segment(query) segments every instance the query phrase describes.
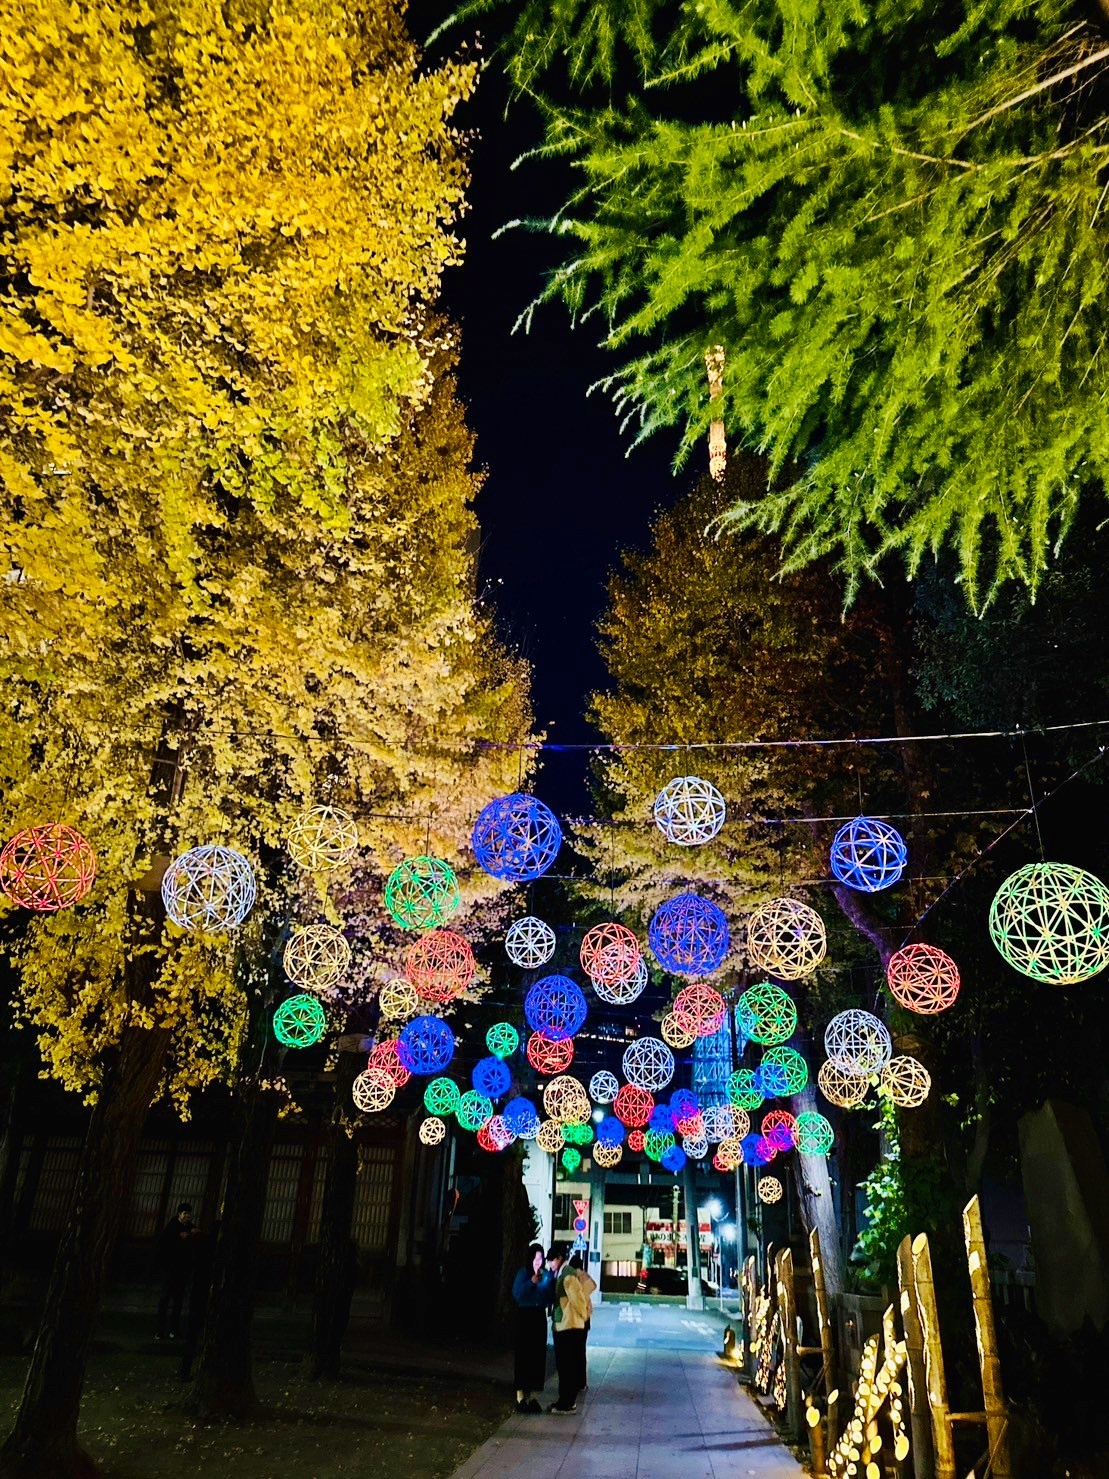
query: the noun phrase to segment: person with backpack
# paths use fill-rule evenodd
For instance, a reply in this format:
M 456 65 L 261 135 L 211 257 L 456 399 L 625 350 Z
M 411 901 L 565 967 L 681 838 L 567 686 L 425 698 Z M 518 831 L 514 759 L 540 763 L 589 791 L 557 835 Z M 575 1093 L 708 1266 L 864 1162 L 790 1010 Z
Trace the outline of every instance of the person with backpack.
M 559 1385 L 558 1399 L 547 1409 L 549 1413 L 566 1414 L 577 1411 L 576 1395 L 586 1386 L 585 1355 L 586 1329 L 592 1314 L 591 1296 L 598 1286 L 589 1275 L 569 1262 L 569 1248 L 564 1242 L 552 1246 L 547 1256 L 547 1263 L 555 1277 L 552 1312 L 555 1354 Z

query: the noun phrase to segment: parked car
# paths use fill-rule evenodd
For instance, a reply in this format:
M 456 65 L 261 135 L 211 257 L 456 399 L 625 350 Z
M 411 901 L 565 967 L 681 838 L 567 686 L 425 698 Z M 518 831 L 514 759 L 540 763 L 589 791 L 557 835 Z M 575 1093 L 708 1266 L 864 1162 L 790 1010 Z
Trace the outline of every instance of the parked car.
M 685 1296 L 688 1292 L 688 1276 L 686 1268 L 656 1266 L 641 1269 L 635 1292 L 639 1294 Z M 701 1278 L 701 1293 L 708 1296 L 713 1292 L 711 1287 L 706 1280 Z

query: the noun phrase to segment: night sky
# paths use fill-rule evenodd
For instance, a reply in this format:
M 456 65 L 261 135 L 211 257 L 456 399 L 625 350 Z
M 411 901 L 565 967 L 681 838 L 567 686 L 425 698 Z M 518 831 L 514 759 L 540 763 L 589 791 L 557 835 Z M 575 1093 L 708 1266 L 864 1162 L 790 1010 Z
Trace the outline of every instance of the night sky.
M 457 116 L 461 127 L 478 132 L 473 142 L 470 208 L 460 227 L 467 243 L 465 264 L 447 275 L 445 309 L 462 326 L 461 387 L 487 479 L 477 505 L 482 531 L 480 587 L 497 611 L 502 636 L 532 663 L 535 723 L 552 742 L 575 743 L 597 738 L 583 719 L 589 693 L 605 681 L 593 630 L 604 605 L 606 579 L 625 547 L 645 544 L 652 515 L 692 481 L 693 471 L 674 476 L 669 468 L 674 441 L 658 437 L 626 456 L 631 437 L 622 436 L 613 406 L 599 391 L 588 397 L 588 387 L 615 366 L 615 358 L 598 347 L 599 324 L 575 329 L 559 304 L 538 311 L 530 333 L 512 332 L 514 322 L 541 289 L 546 271 L 557 261 L 559 246 L 544 235 L 517 229 L 492 239 L 508 220 L 546 215 L 561 203 L 570 174 L 553 163 L 530 162 L 513 171 L 513 161 L 540 139 L 539 120 L 526 102 L 512 105 L 506 119 L 507 88 L 495 50 L 495 31 L 482 25 L 483 50 L 489 61 L 475 99 Z M 536 790 L 562 813 L 588 811 L 587 756 L 548 754 Z M 429 0 L 409 10 L 411 33 L 421 43 L 448 7 Z M 476 35 L 472 26 L 449 35 L 426 54 L 432 63 Z

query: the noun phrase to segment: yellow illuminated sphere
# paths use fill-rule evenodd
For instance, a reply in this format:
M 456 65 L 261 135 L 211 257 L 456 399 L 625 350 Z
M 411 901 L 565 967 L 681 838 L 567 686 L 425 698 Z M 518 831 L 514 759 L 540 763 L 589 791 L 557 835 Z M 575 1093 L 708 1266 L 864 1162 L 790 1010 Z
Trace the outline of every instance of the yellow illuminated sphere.
M 605 1169 L 611 1169 L 620 1163 L 623 1155 L 623 1146 L 616 1144 L 607 1144 L 600 1142 L 595 1142 L 591 1150 L 592 1158 L 597 1165 Z
M 291 857 L 300 867 L 313 872 L 329 871 L 344 866 L 354 858 L 358 847 L 357 827 L 352 817 L 344 810 L 327 806 L 312 806 L 301 812 L 294 822 L 290 831 L 288 845 Z
M 419 1139 L 426 1146 L 434 1146 L 439 1144 L 444 1140 L 446 1133 L 446 1125 L 442 1119 L 433 1116 L 424 1119 L 419 1128 Z
M 825 1098 L 839 1107 L 846 1108 L 857 1107 L 866 1097 L 870 1083 L 866 1076 L 853 1075 L 846 1072 L 828 1059 L 820 1068 L 817 1075 L 817 1083 Z
M 565 1143 L 565 1137 L 563 1127 L 559 1122 L 549 1119 L 541 1124 L 536 1137 L 536 1141 L 539 1147 L 549 1154 L 557 1154 L 563 1147 Z
M 404 1021 L 416 1013 L 419 1007 L 419 999 L 414 987 L 407 981 L 402 978 L 397 978 L 381 988 L 379 996 L 381 1014 L 384 1019 L 396 1022 Z
M 898 1107 L 911 1108 L 918 1107 L 924 1103 L 930 1093 L 931 1081 L 929 1073 L 917 1059 L 908 1055 L 892 1057 L 881 1074 L 881 1083 Z
M 687 1021 L 670 1011 L 663 1017 L 660 1030 L 662 1039 L 672 1048 L 680 1050 L 690 1047 L 695 1040 L 696 1035 Z
M 767 1175 L 759 1178 L 757 1188 L 760 1200 L 767 1204 L 772 1204 L 777 1202 L 782 1198 L 783 1192 L 782 1184 L 776 1177 Z
M 283 951 L 282 964 L 289 979 L 306 990 L 322 993 L 336 986 L 341 980 L 350 966 L 352 955 L 350 946 L 340 931 L 326 924 L 315 924 L 299 929 L 290 937 Z
M 580 1081 L 569 1075 L 562 1075 L 550 1080 L 544 1091 L 543 1102 L 545 1111 L 550 1118 L 563 1124 L 588 1122 L 591 1112 L 591 1102 L 586 1088 Z
M 751 916 L 748 922 L 747 949 L 752 964 L 781 980 L 797 980 L 811 973 L 826 955 L 826 936 L 823 921 L 817 912 L 802 902 L 788 898 L 777 898 L 761 906 Z

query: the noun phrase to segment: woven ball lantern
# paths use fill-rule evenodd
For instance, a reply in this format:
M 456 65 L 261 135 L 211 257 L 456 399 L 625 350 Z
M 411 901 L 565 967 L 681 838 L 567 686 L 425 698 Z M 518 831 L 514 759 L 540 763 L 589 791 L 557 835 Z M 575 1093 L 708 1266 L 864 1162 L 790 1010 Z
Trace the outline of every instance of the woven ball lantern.
M 441 1018 L 426 1015 L 415 1018 L 401 1030 L 398 1040 L 398 1052 L 400 1061 L 409 1072 L 424 1075 L 442 1074 L 453 1058 L 455 1049 L 454 1031 Z
M 743 1138 L 741 1143 L 744 1163 L 752 1165 L 765 1165 L 777 1155 L 775 1147 L 759 1134 L 751 1133 Z
M 764 1062 L 755 1069 L 755 1085 L 766 1100 L 787 1095 L 789 1081 L 787 1069 L 774 1061 Z
M 881 1073 L 880 1084 L 889 1094 L 895 1104 L 903 1108 L 918 1108 L 927 1100 L 931 1087 L 931 1078 L 924 1066 L 914 1057 L 906 1055 L 892 1057 Z
M 648 1127 L 659 1132 L 672 1133 L 675 1129 L 675 1122 L 673 1114 L 669 1106 L 664 1103 L 656 1103 L 650 1119 Z
M 247 917 L 256 900 L 256 883 L 249 860 L 235 850 L 218 845 L 206 845 L 191 849 L 172 861 L 163 877 L 161 891 L 167 915 L 174 923 L 187 930 L 218 933 L 237 927 Z
M 487 1123 L 477 1127 L 476 1137 L 479 1147 L 485 1152 L 493 1154 L 498 1153 L 502 1148 L 493 1135 Z
M 563 1073 L 570 1066 L 574 1056 L 574 1045 L 572 1037 L 557 1042 L 538 1032 L 534 1032 L 529 1037 L 526 1050 L 526 1055 L 531 1066 L 540 1074 L 551 1075 Z
M 627 1142 L 628 1149 L 632 1152 L 638 1154 L 643 1152 L 645 1141 L 645 1132 L 642 1128 L 637 1128 L 629 1131 Z
M 825 1031 L 824 1044 L 828 1059 L 847 1073 L 865 1077 L 882 1071 L 891 1057 L 892 1045 L 888 1029 L 873 1013 L 852 1009 L 837 1014 L 830 1020 Z
M 630 1129 L 643 1127 L 647 1125 L 655 1107 L 654 1098 L 650 1092 L 633 1084 L 624 1084 L 618 1091 L 613 1106 L 614 1112 L 621 1122 Z
M 596 1127 L 596 1140 L 601 1143 L 614 1144 L 622 1144 L 626 1137 L 626 1130 L 621 1120 L 614 1114 L 610 1114 L 603 1117 Z
M 455 1081 L 447 1077 L 435 1077 L 426 1085 L 423 1098 L 424 1105 L 429 1114 L 441 1117 L 452 1115 L 456 1112 L 461 1092 Z
M 872 893 L 888 888 L 900 880 L 907 864 L 907 846 L 901 834 L 887 822 L 878 818 L 861 816 L 855 818 L 839 829 L 834 838 L 830 852 L 831 871 L 839 882 L 857 891 Z
M 619 1090 L 619 1082 L 615 1075 L 606 1070 L 598 1070 L 591 1078 L 589 1084 L 589 1091 L 591 1099 L 598 1104 L 608 1104 L 614 1101 Z
M 411 1072 L 403 1063 L 400 1058 L 399 1042 L 395 1039 L 384 1039 L 374 1045 L 369 1054 L 367 1067 L 380 1069 L 388 1073 L 398 1089 L 405 1086 L 411 1078 Z
M 782 1183 L 775 1176 L 765 1175 L 759 1178 L 757 1185 L 758 1196 L 764 1204 L 774 1204 L 781 1200 L 783 1193 Z
M 393 1078 L 382 1068 L 367 1068 L 356 1077 L 352 1085 L 352 1099 L 357 1109 L 364 1113 L 379 1113 L 387 1109 L 394 1099 L 397 1090 Z
M 751 987 L 740 996 L 737 1006 L 738 1024 L 745 1037 L 759 1044 L 768 1046 L 785 1042 L 797 1029 L 797 1012 L 795 1002 L 783 988 L 767 981 Z
M 649 926 L 648 937 L 651 950 L 664 969 L 675 974 L 696 976 L 710 974 L 724 963 L 730 948 L 730 934 L 726 918 L 717 905 L 697 894 L 687 893 L 666 901 L 656 911 Z
M 494 1114 L 489 1120 L 484 1128 L 496 1147 L 501 1150 L 505 1149 L 517 1138 L 503 1115 Z
M 766 1049 L 760 1067 L 763 1081 L 766 1081 L 768 1067 L 780 1068 L 784 1076 L 784 1086 L 775 1091 L 779 1096 L 800 1094 L 807 1085 L 809 1077 L 808 1066 L 802 1054 L 793 1048 L 779 1046 Z
M 474 854 L 483 870 L 498 879 L 513 882 L 531 881 L 538 878 L 548 871 L 556 859 L 562 840 L 561 828 L 553 812 L 535 797 L 520 793 L 514 793 L 492 801 L 482 810 L 473 829 L 472 842 Z
M 635 933 L 625 926 L 615 922 L 608 922 L 591 927 L 584 936 L 580 948 L 580 960 L 583 969 L 595 984 L 614 985 L 634 980 L 638 971 L 642 953 Z
M 867 1095 L 869 1087 L 868 1077 L 848 1073 L 830 1060 L 822 1064 L 817 1075 L 817 1084 L 827 1100 L 840 1108 L 852 1108 L 861 1104 Z
M 455 1111 L 456 1120 L 465 1129 L 475 1132 L 487 1124 L 493 1113 L 493 1107 L 490 1101 L 476 1090 L 471 1089 L 462 1093 Z
M 740 1162 L 724 1152 L 719 1146 L 712 1159 L 713 1168 L 720 1173 L 727 1174 L 734 1172 L 737 1168 Z
M 520 1139 L 533 1139 L 537 1135 L 541 1121 L 538 1110 L 531 1100 L 522 1095 L 509 1101 L 504 1108 L 503 1115 L 506 1123 L 516 1137 Z
M 733 1163 L 733 1167 L 743 1163 L 743 1137 L 737 1136 L 724 1138 L 719 1144 L 718 1151 Z
M 519 1046 L 519 1033 L 513 1025 L 507 1022 L 502 1021 L 494 1024 L 487 1030 L 485 1040 L 490 1053 L 501 1059 L 507 1059 L 515 1053 Z
M 709 1143 L 705 1134 L 682 1133 L 682 1148 L 689 1160 L 699 1161 L 708 1156 Z
M 656 797 L 653 809 L 654 820 L 669 842 L 682 846 L 697 846 L 712 840 L 723 827 L 726 817 L 726 804 L 723 796 L 715 786 L 698 776 L 675 777 L 663 787 Z
M 475 1065 L 472 1074 L 472 1083 L 474 1088 L 487 1099 L 494 1101 L 504 1096 L 511 1086 L 512 1078 L 511 1071 L 503 1061 L 494 1055 L 480 1059 Z
M 311 1047 L 322 1039 L 326 1028 L 326 1015 L 320 1002 L 311 994 L 299 994 L 284 1000 L 274 1012 L 273 1023 L 275 1037 L 284 1047 L 299 1048 Z
M 313 806 L 302 811 L 294 821 L 290 830 L 288 845 L 290 856 L 299 867 L 312 872 L 327 872 L 350 864 L 356 855 L 359 841 L 357 827 L 349 813 L 342 809 L 328 806 Z
M 677 1017 L 690 1021 L 697 1038 L 705 1038 L 718 1032 L 725 1021 L 727 1012 L 724 1000 L 720 992 L 705 984 L 699 983 L 683 988 L 677 995 L 672 1010 Z
M 395 1022 L 404 1022 L 419 1010 L 419 997 L 411 983 L 401 978 L 397 978 L 384 985 L 379 994 L 379 1002 L 381 1017 L 385 1020 Z
M 658 1159 L 661 1167 L 669 1173 L 676 1176 L 681 1173 L 687 1162 L 687 1155 L 683 1148 L 675 1144 L 667 1148 Z
M 762 1135 L 771 1142 L 780 1153 L 786 1153 L 796 1145 L 797 1122 L 795 1116 L 785 1110 L 772 1110 L 762 1118 L 761 1129 Z
M 903 1008 L 919 1014 L 930 1015 L 944 1011 L 954 1004 L 960 990 L 960 973 L 954 961 L 943 950 L 925 943 L 915 943 L 903 947 L 891 957 L 887 970 L 887 980 L 891 993 Z
M 989 931 L 995 945 L 1011 968 L 1037 981 L 1061 985 L 1079 983 L 1099 973 L 1109 962 L 1109 888 L 1093 874 L 1072 865 L 1053 863 L 1034 863 L 1023 866 L 1005 880 L 992 901 L 989 913 Z
M 696 1039 L 696 1033 L 689 1019 L 681 1016 L 672 1011 L 663 1016 L 660 1026 L 660 1034 L 664 1042 L 671 1048 L 679 1051 L 690 1047 Z
M 91 846 L 81 833 L 65 824 L 53 823 L 23 829 L 9 840 L 0 854 L 0 889 L 14 905 L 39 912 L 53 912 L 76 905 L 89 894 L 96 877 L 96 856 Z
M 740 1067 L 729 1076 L 727 1089 L 729 1101 L 735 1107 L 746 1111 L 759 1108 L 763 1101 L 764 1096 L 757 1083 L 754 1070 Z
M 542 920 L 534 916 L 526 916 L 513 922 L 505 935 L 505 950 L 511 962 L 522 969 L 538 969 L 550 960 L 556 948 L 556 937 L 553 929 Z
M 703 1112 L 703 1122 L 706 1135 L 712 1143 L 717 1143 L 731 1133 L 731 1118 L 724 1120 L 724 1110 L 730 1106 L 710 1105 Z
M 646 986 L 649 978 L 645 960 L 640 956 L 635 975 L 623 981 L 607 982 L 594 980 L 591 984 L 596 995 L 611 1005 L 628 1005 L 639 997 Z
M 675 1070 L 675 1060 L 672 1052 L 660 1039 L 648 1036 L 637 1039 L 626 1048 L 622 1060 L 623 1074 L 628 1083 L 655 1093 L 666 1086 L 673 1078 Z
M 592 1110 L 587 1090 L 580 1081 L 570 1075 L 560 1075 L 549 1082 L 544 1090 L 543 1107 L 549 1117 L 563 1124 L 587 1122 Z
M 525 1017 L 533 1030 L 554 1041 L 561 1041 L 571 1037 L 581 1028 L 587 1014 L 587 1004 L 583 993 L 573 980 L 563 975 L 550 975 L 532 985 L 525 998 L 524 1007 Z
M 788 898 L 776 898 L 759 907 L 748 920 L 747 949 L 752 965 L 784 980 L 798 980 L 811 973 L 826 955 L 826 936 L 824 924 L 819 914 L 803 902 Z
M 563 1126 L 559 1122 L 552 1120 L 542 1121 L 536 1136 L 536 1142 L 539 1148 L 552 1155 L 557 1154 L 562 1148 L 565 1142 Z
M 582 1148 L 592 1144 L 594 1137 L 592 1126 L 587 1123 L 572 1122 L 563 1124 L 565 1140 L 568 1144 L 572 1144 Z
M 683 1121 L 687 1121 L 700 1114 L 700 1104 L 696 1095 L 688 1089 L 679 1088 L 671 1095 L 669 1107 L 675 1123 L 680 1126 Z
M 572 1175 L 578 1171 L 582 1162 L 582 1156 L 580 1151 L 574 1147 L 568 1145 L 561 1153 L 561 1163 L 564 1169 L 568 1174 Z
M 337 986 L 349 968 L 352 957 L 351 947 L 340 931 L 327 924 L 314 924 L 298 929 L 291 935 L 284 948 L 282 956 L 283 968 L 291 981 L 304 989 L 321 994 Z
M 427 930 L 443 925 L 458 909 L 461 899 L 456 873 L 446 861 L 429 856 L 421 855 L 404 860 L 391 873 L 385 886 L 385 905 L 392 918 L 406 930 Z
M 645 1132 L 643 1149 L 648 1159 L 658 1162 L 667 1151 L 677 1145 L 673 1133 L 653 1129 L 649 1129 Z
M 623 1155 L 623 1145 L 604 1142 L 599 1142 L 594 1145 L 592 1153 L 592 1160 L 603 1169 L 613 1169 L 621 1162 Z
M 834 1132 L 831 1123 L 821 1114 L 815 1111 L 804 1111 L 797 1115 L 794 1139 L 796 1148 L 802 1155 L 827 1155 L 834 1145 Z
M 405 974 L 423 1000 L 444 1005 L 457 998 L 472 984 L 476 973 L 476 961 L 468 941 L 455 932 L 445 929 L 435 929 L 416 939 L 408 948 L 405 959 Z
M 443 1120 L 437 1117 L 432 1116 L 422 1120 L 418 1133 L 421 1143 L 426 1146 L 436 1146 L 444 1140 L 446 1135 L 446 1126 Z

